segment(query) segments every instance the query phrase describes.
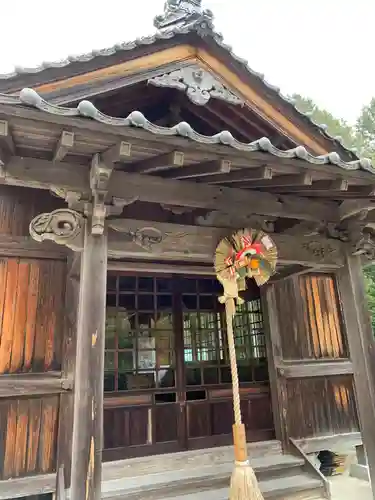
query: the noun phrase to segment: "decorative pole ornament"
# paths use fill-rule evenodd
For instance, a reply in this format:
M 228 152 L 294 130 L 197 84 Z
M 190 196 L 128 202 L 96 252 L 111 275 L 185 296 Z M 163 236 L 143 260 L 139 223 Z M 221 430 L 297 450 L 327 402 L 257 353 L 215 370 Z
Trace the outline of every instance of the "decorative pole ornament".
M 272 239 L 264 231 L 248 230 L 239 230 L 231 236 L 220 241 L 215 252 L 215 266 L 216 276 L 223 286 L 224 292 L 219 301 L 225 305 L 228 343 L 231 369 L 233 394 L 234 420 L 233 430 L 235 461 L 235 467 L 231 477 L 230 492 L 230 500 L 263 500 L 263 496 L 259 488 L 255 474 L 248 461 L 245 425 L 242 421 L 237 363 L 233 327 L 233 320 L 236 310 L 236 305 L 244 302 L 238 294 L 246 289 L 246 278 L 253 278 L 258 286 L 265 284 L 274 273 L 276 269 L 277 255 L 277 249 Z
M 212 27 L 213 15 L 210 10 L 204 10 L 202 7 L 202 0 L 166 0 L 164 7 L 164 14 L 155 17 L 154 22 L 155 27 L 160 30 L 172 28 L 179 26 L 185 26 L 197 23 L 206 22 L 208 27 Z

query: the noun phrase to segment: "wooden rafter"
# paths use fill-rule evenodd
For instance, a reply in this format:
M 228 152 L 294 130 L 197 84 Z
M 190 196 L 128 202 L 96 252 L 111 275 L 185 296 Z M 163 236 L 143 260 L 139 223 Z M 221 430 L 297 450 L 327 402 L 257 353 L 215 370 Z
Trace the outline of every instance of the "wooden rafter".
M 323 220 L 338 221 L 338 209 L 336 203 L 328 202 L 306 203 L 303 199 L 293 196 L 284 196 L 282 201 L 274 195 L 241 189 L 206 185 L 202 183 L 198 190 L 195 182 L 179 181 L 137 174 L 129 174 L 114 169 L 108 185 L 108 195 L 121 200 L 136 196 L 139 201 L 143 201 L 171 205 L 218 210 L 223 209 L 242 214 L 256 213 L 265 215 L 310 220 Z M 7 166 L 7 175 L 4 182 L 8 184 L 18 184 L 48 189 L 54 186 L 70 191 L 81 193 L 83 198 L 90 191 L 88 171 L 86 166 L 66 163 L 55 163 L 45 160 L 38 160 L 30 158 L 12 157 Z
M 177 167 L 180 168 L 184 165 L 184 153 L 179 151 L 172 151 L 174 152 L 167 153 L 149 158 L 132 164 L 128 164 L 126 170 L 132 173 L 153 173 Z
M 321 180 L 312 181 L 311 184 L 303 185 L 304 184 L 289 186 L 279 186 L 279 192 L 296 193 L 309 195 L 315 192 L 323 193 L 327 192 L 338 192 L 342 193 L 348 191 L 349 184 L 346 179 L 325 179 Z
M 244 168 L 238 169 L 227 174 L 223 174 L 219 176 L 207 176 L 202 178 L 201 181 L 210 184 L 227 184 L 240 183 L 248 181 L 259 180 L 272 179 L 273 173 L 272 169 L 266 166 L 264 167 L 258 167 Z
M 53 154 L 53 161 L 59 162 L 63 160 L 68 153 L 73 149 L 74 145 L 74 134 L 75 133 L 63 130 L 60 137 Z
M 245 183 L 242 187 L 248 188 L 277 188 L 287 186 L 310 186 L 312 183 L 312 178 L 311 174 L 307 173 L 301 174 L 296 174 L 273 176 L 273 179 L 266 179 L 249 183 Z
M 210 177 L 215 176 L 221 179 L 223 175 L 228 174 L 231 169 L 231 162 L 227 160 L 220 160 L 218 161 L 212 161 L 195 164 L 191 165 L 181 168 L 176 168 L 162 172 L 161 172 L 160 176 L 167 179 L 180 179 L 199 178 L 203 177 L 203 182 L 208 175 Z

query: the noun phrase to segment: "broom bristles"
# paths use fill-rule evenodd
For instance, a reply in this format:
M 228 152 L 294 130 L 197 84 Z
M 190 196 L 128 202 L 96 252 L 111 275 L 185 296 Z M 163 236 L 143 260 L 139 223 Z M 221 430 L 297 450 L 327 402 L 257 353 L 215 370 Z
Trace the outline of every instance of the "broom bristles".
M 248 461 L 244 462 L 235 462 L 235 466 L 231 478 L 229 500 L 265 500 L 260 490 L 257 479 L 253 470 Z

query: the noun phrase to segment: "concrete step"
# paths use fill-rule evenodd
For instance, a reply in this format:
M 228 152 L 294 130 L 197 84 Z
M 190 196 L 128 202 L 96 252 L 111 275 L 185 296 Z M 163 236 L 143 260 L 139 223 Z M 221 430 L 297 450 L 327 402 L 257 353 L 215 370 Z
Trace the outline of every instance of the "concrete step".
M 225 474 L 225 476 L 230 475 L 233 467 L 233 450 L 230 454 L 226 455 L 217 452 L 212 454 L 207 461 L 205 455 L 196 454 L 183 460 L 176 459 L 174 462 L 169 459 L 171 455 L 162 455 L 155 457 L 151 460 L 141 462 L 123 461 L 115 464 L 111 467 L 105 467 L 103 471 L 103 483 L 110 484 L 117 480 L 126 482 L 127 478 L 136 478 L 148 480 L 151 475 L 164 474 L 168 471 L 171 474 L 176 472 L 178 477 L 180 474 L 193 475 L 200 471 L 204 470 L 207 475 L 213 476 Z M 269 479 L 275 473 L 282 470 L 287 470 L 293 473 L 304 465 L 304 460 L 290 455 L 286 455 L 273 453 L 269 455 L 261 457 L 250 457 L 250 463 L 257 475 L 259 479 L 267 473 Z
M 265 499 L 280 500 L 303 500 L 324 499 L 324 494 L 321 482 L 306 474 L 301 473 L 295 476 L 278 478 L 260 481 L 259 484 Z M 228 485 L 218 488 L 207 486 L 198 490 L 196 486 L 186 484 L 178 493 L 170 484 L 169 489 L 145 490 L 131 493 L 127 490 L 111 496 L 101 496 L 109 500 L 142 500 L 146 498 L 149 500 L 160 500 L 167 498 L 170 500 L 228 500 L 229 490 Z
M 161 473 L 152 474 L 135 477 L 131 477 L 114 480 L 103 483 L 102 492 L 102 499 L 121 500 L 141 500 L 145 498 L 149 500 L 158 500 L 164 498 L 173 498 L 198 492 L 211 492 L 212 490 L 226 492 L 234 464 L 225 463 L 220 465 L 188 469 L 170 471 L 166 469 Z M 287 455 L 275 458 L 271 462 L 267 456 L 262 460 L 258 459 L 258 470 L 255 468 L 262 491 L 271 498 L 278 498 L 274 492 L 276 487 L 282 492 L 286 485 L 291 485 L 295 488 L 302 487 L 307 490 L 321 486 L 321 482 L 303 473 L 301 467 L 301 461 Z M 278 474 L 274 477 L 269 475 L 277 470 Z M 288 471 L 289 467 L 296 472 L 293 474 Z
M 286 500 L 324 500 L 323 492 L 321 488 L 321 484 L 318 480 L 312 479 L 309 475 L 301 474 L 293 477 L 274 479 L 266 481 L 260 481 L 260 487 L 265 499 Z M 191 493 L 180 496 L 171 497 L 170 500 L 228 500 L 229 492 L 229 487 L 215 490 Z
M 102 478 L 104 482 L 127 477 L 133 477 L 153 473 L 163 472 L 167 470 L 176 470 L 201 467 L 213 465 L 220 465 L 226 463 L 233 464 L 233 446 L 215 448 L 198 450 L 131 459 L 104 463 Z M 248 444 L 248 453 L 252 461 L 273 455 L 281 456 L 281 445 L 279 441 L 274 440 L 271 441 Z

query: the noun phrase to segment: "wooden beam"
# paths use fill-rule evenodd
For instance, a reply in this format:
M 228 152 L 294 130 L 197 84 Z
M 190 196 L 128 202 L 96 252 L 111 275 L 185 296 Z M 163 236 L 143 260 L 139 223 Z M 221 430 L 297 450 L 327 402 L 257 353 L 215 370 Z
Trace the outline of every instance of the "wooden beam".
M 271 279 L 269 282 L 271 284 L 288 278 L 292 276 L 297 276 L 299 275 L 308 273 L 313 271 L 313 267 L 306 267 L 298 264 L 296 265 L 289 266 L 278 271 L 276 273 Z
M 335 434 L 326 436 L 306 438 L 297 440 L 297 442 L 302 449 L 306 453 L 314 453 L 319 452 L 322 450 L 348 449 L 353 448 L 357 445 L 362 444 L 362 437 L 360 432 L 350 432 L 352 433 L 339 434 Z
M 249 215 L 250 213 L 304 220 L 317 220 L 335 222 L 339 221 L 338 206 L 335 202 L 315 202 L 311 201 L 307 204 L 304 199 L 293 196 L 284 196 L 280 202 L 280 196 L 267 193 L 261 193 L 249 190 L 200 184 L 199 190 L 194 182 L 172 180 L 149 176 L 125 173 L 115 170 L 111 176 L 108 188 L 108 195 L 120 199 L 126 199 L 137 196 L 138 200 L 153 203 L 228 211 L 232 213 Z M 29 158 L 13 157 L 8 163 L 6 176 L 2 183 L 22 185 L 46 189 L 56 186 L 72 191 L 80 192 L 83 196 L 91 196 L 91 191 L 88 180 L 88 170 L 87 166 L 65 163 L 54 163 L 49 161 Z
M 15 145 L 13 139 L 9 125 L 8 121 L 4 120 L 0 120 L 0 145 L 5 152 L 9 155 L 14 155 L 16 151 Z
M 0 257 L 18 257 L 42 259 L 65 260 L 68 252 L 66 248 L 47 241 L 42 243 L 34 241 L 31 237 L 0 235 Z
M 108 271 L 133 272 L 138 272 L 168 274 L 177 274 L 199 276 L 215 276 L 215 271 L 213 265 L 203 265 L 199 266 L 186 264 L 184 265 L 169 263 L 163 263 L 132 261 L 127 260 L 126 262 L 120 261 L 108 261 Z
M 301 362 L 295 363 L 281 363 L 277 365 L 277 368 L 279 375 L 287 379 L 300 378 L 323 377 L 329 377 L 343 375 L 353 375 L 353 366 L 351 361 L 331 361 L 319 362 L 306 360 L 305 364 Z
M 72 389 L 73 385 L 73 380 L 70 378 L 62 378 L 60 372 L 41 375 L 28 374 L 4 375 L 0 378 L 0 398 L 17 397 L 26 395 L 27 393 L 29 396 L 36 395 L 59 394 Z
M 166 139 L 164 135 L 155 135 L 135 127 L 116 127 L 91 120 L 83 120 L 79 118 L 43 113 L 30 107 L 22 107 L 0 104 L 1 115 L 12 117 L 12 126 L 17 123 L 17 130 L 27 136 L 28 130 L 32 128 L 43 136 L 47 127 L 57 132 L 62 129 L 72 128 L 81 134 L 84 139 L 92 144 L 102 141 L 104 136 L 114 143 L 120 140 L 130 141 L 134 147 L 139 146 L 143 149 L 145 144 L 155 151 L 165 151 Z M 345 171 L 333 165 L 322 164 L 318 165 L 310 163 L 305 160 L 297 158 L 280 158 L 264 152 L 258 151 L 249 153 L 220 144 L 210 145 L 189 141 L 185 138 L 176 136 L 168 136 L 168 145 L 171 149 L 197 153 L 204 153 L 207 160 L 222 158 L 231 160 L 235 164 L 252 164 L 256 166 L 269 165 L 277 171 L 280 165 L 290 167 L 294 171 L 298 169 L 312 173 L 318 173 L 326 175 L 328 170 L 336 172 L 348 178 L 361 180 L 371 183 L 373 174 L 359 169 Z
M 197 262 L 212 263 L 213 254 L 221 238 L 228 235 L 228 229 L 209 227 L 203 227 L 154 222 L 131 219 L 113 219 L 108 222 L 110 230 L 108 237 L 108 248 L 109 258 L 121 258 L 166 260 L 188 260 Z M 312 265 L 322 267 L 335 268 L 343 263 L 342 251 L 343 244 L 335 240 L 327 240 L 318 236 L 301 238 L 279 234 L 271 234 L 278 249 L 278 260 L 280 264 L 297 264 L 308 267 Z
M 375 204 L 370 201 L 364 200 L 345 200 L 340 204 L 339 213 L 340 220 L 346 219 L 356 215 L 363 211 L 369 211 L 375 209 Z
M 57 162 L 62 161 L 69 152 L 69 151 L 73 149 L 74 145 L 74 134 L 75 133 L 63 130 L 61 134 L 60 138 L 56 146 L 53 156 L 53 162 Z
M 347 256 L 345 266 L 338 271 L 339 292 L 346 329 L 350 358 L 353 364 L 356 398 L 362 436 L 368 459 L 369 471 L 372 485 L 375 485 L 375 435 L 374 431 L 375 411 L 375 369 L 374 365 L 375 355 L 375 346 L 368 307 L 361 261 L 359 257 Z M 372 498 L 375 499 L 375 489 L 373 487 Z
M 294 186 L 280 186 L 279 192 L 298 193 L 302 193 L 307 195 L 313 192 L 330 192 L 328 194 L 334 191 L 337 192 L 347 192 L 349 185 L 347 179 L 335 179 L 331 180 L 326 179 L 313 181 L 311 184 Z
M 269 180 L 264 180 L 252 182 L 248 184 L 245 184 L 241 187 L 260 188 L 267 188 L 271 187 L 273 188 L 277 187 L 290 186 L 310 186 L 312 183 L 312 176 L 308 173 L 303 174 L 296 174 L 280 175 Z
M 103 163 L 110 165 L 114 163 L 123 161 L 131 157 L 132 152 L 131 143 L 129 143 L 124 141 L 120 141 L 105 151 L 100 155 Z
M 214 184 L 223 184 L 240 183 L 248 181 L 259 180 L 268 180 L 272 179 L 273 173 L 272 168 L 265 166 L 259 167 L 245 168 L 237 169 L 227 174 L 223 174 L 219 176 L 207 176 L 201 179 L 201 183 Z
M 370 184 L 372 185 L 353 185 L 349 186 L 348 190 L 348 194 L 350 194 L 369 197 L 375 196 L 375 185 Z
M 276 301 L 275 285 L 268 285 L 260 288 L 261 299 L 263 314 L 269 376 L 270 378 L 270 387 L 276 439 L 281 441 L 283 450 L 287 450 L 289 446 L 289 437 L 287 421 L 287 409 L 288 405 L 286 379 L 278 376 L 276 365 L 280 362 L 282 350 L 282 343 L 280 329 L 279 313 Z
M 182 167 L 184 163 L 184 153 L 180 151 L 173 151 L 173 152 L 160 155 L 142 160 L 138 162 L 131 164 L 127 165 L 127 171 L 131 173 L 148 173 L 148 174 L 157 172 L 176 167 Z
M 165 170 L 159 173 L 160 177 L 167 179 L 175 179 L 177 180 L 193 178 L 198 178 L 202 177 L 204 182 L 206 178 L 209 174 L 214 174 L 217 178 L 222 176 L 218 174 L 226 174 L 230 172 L 231 166 L 231 162 L 227 160 L 221 160 L 217 161 L 216 160 L 208 162 L 200 163 L 183 167 L 174 168 L 169 170 Z
M 82 257 L 79 312 L 77 339 L 77 349 L 74 403 L 74 416 L 72 450 L 71 499 L 97 500 L 101 498 L 101 483 L 103 432 L 103 405 L 104 359 L 106 302 L 107 252 L 107 235 L 92 235 L 89 220 L 85 225 L 85 239 Z
M 8 162 L 11 155 L 15 154 L 15 147 L 12 136 L 10 131 L 8 122 L 4 120 L 0 120 L 0 179 L 4 179 L 6 174 L 6 166 Z
M 12 498 L 20 498 L 32 496 L 36 496 L 55 492 L 56 488 L 56 473 L 49 474 L 43 474 L 21 478 L 17 478 L 0 481 L 0 500 L 8 500 Z
M 63 355 L 62 362 L 62 371 L 63 377 L 74 380 L 76 360 L 76 344 L 77 328 L 79 293 L 79 280 L 81 257 L 80 253 L 71 252 L 67 260 L 67 267 L 65 297 L 64 332 L 62 351 Z M 73 390 L 65 393 L 61 394 L 60 399 L 59 425 L 58 429 L 56 467 L 59 472 L 62 468 L 65 489 L 70 487 L 71 473 L 72 439 L 73 418 L 74 404 L 74 395 Z M 62 479 L 58 476 L 58 486 L 62 484 Z

